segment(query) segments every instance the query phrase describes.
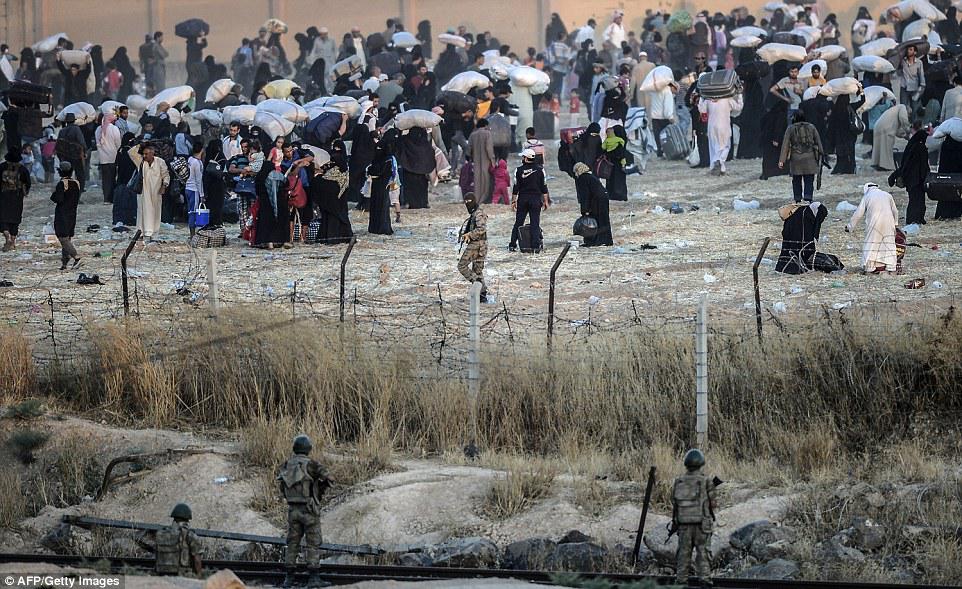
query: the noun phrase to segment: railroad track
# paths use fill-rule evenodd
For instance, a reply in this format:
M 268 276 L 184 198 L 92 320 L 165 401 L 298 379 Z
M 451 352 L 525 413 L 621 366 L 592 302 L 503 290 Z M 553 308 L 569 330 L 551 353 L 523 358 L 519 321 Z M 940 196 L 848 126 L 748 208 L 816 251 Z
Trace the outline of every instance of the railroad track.
M 553 572 L 437 567 L 412 567 L 381 565 L 322 565 L 320 572 L 323 579 L 336 585 L 341 585 L 374 580 L 419 581 L 483 578 L 515 579 L 541 584 L 550 584 Z M 21 563 L 46 563 L 63 566 L 96 568 L 101 571 L 105 561 L 112 572 L 150 573 L 154 565 L 153 558 L 123 557 L 86 557 L 82 556 L 0 553 L 0 564 Z M 762 580 L 730 578 L 714 578 L 714 586 L 723 589 L 961 589 L 961 586 L 893 584 L 849 582 Z M 204 561 L 205 570 L 231 569 L 242 580 L 280 586 L 285 574 L 283 564 L 275 562 L 227 560 Z M 578 572 L 585 579 L 604 579 L 616 584 L 626 584 L 647 580 L 655 581 L 659 585 L 673 585 L 673 578 L 634 574 Z M 306 578 L 307 571 L 305 565 L 299 565 L 298 572 Z

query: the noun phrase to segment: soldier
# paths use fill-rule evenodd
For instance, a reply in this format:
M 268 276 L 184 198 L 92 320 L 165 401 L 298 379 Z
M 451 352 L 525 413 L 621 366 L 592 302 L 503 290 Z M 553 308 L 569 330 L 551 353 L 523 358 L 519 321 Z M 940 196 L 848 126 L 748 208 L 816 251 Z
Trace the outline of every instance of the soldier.
M 192 518 L 192 513 L 190 507 L 183 503 L 178 503 L 173 509 L 170 516 L 173 520 L 172 525 L 166 526 L 156 531 L 148 532 L 146 537 L 139 541 L 141 546 L 156 553 L 155 570 L 158 575 L 172 575 L 187 576 L 191 571 L 196 575 L 200 575 L 202 571 L 202 564 L 200 556 L 201 544 L 198 536 L 189 528 L 189 523 Z
M 470 215 L 461 228 L 459 238 L 465 249 L 458 263 L 458 271 L 470 282 L 481 282 L 481 302 L 487 302 L 487 289 L 483 279 L 483 272 L 487 250 L 487 235 L 486 231 L 487 215 L 480 206 L 473 192 L 464 194 L 464 203 Z
M 313 448 L 309 437 L 303 434 L 297 436 L 293 442 L 293 455 L 280 467 L 277 478 L 281 492 L 288 504 L 288 527 L 286 557 L 286 573 L 283 587 L 293 587 L 295 566 L 302 538 L 306 540 L 306 554 L 309 573 L 309 587 L 326 587 L 331 585 L 319 579 L 320 546 L 322 539 L 319 511 L 319 500 L 331 482 L 324 467 L 308 456 Z
M 676 554 L 676 579 L 678 584 L 683 585 L 687 583 L 690 568 L 692 549 L 696 552 L 695 564 L 698 577 L 703 586 L 708 587 L 712 585 L 710 578 L 711 558 L 710 550 L 714 519 L 715 488 L 722 482 L 717 478 L 710 480 L 701 472 L 706 460 L 704 455 L 699 449 L 691 449 L 684 455 L 684 463 L 687 473 L 675 479 L 672 492 L 672 532 L 678 532 L 678 546 Z

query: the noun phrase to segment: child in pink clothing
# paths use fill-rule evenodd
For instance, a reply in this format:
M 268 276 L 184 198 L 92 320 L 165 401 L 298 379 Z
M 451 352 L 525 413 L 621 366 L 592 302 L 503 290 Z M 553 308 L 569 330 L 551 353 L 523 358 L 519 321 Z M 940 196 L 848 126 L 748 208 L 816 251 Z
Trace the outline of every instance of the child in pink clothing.
M 510 204 L 510 197 L 511 183 L 506 160 L 501 159 L 491 166 L 491 172 L 494 184 L 492 199 L 492 204 L 498 204 L 500 200 L 503 196 L 504 204 Z

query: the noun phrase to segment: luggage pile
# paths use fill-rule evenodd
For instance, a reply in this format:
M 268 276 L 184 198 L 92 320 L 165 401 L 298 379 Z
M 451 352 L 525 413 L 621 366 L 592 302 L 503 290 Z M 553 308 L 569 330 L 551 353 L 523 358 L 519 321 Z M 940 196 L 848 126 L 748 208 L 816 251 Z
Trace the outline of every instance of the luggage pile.
M 701 75 L 698 80 L 698 91 L 700 96 L 711 99 L 717 99 L 728 98 L 736 95 L 742 91 L 742 86 L 741 81 L 734 70 L 719 70 L 712 72 L 708 72 Z

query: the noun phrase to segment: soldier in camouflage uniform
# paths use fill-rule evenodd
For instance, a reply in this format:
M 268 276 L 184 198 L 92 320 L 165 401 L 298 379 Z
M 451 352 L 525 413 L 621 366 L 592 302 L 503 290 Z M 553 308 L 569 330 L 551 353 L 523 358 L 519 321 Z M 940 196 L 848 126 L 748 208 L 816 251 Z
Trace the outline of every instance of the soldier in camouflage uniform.
M 487 298 L 487 289 L 483 279 L 483 271 L 488 248 L 486 228 L 487 222 L 487 215 L 480 206 L 474 194 L 470 192 L 464 195 L 464 203 L 470 215 L 461 228 L 459 239 L 464 246 L 464 251 L 458 263 L 458 271 L 470 282 L 481 282 L 481 301 L 485 302 Z
M 711 554 L 710 550 L 714 519 L 715 497 L 715 489 L 721 481 L 716 478 L 711 480 L 702 472 L 705 462 L 704 454 L 699 449 L 691 449 L 685 454 L 684 461 L 687 473 L 675 479 L 672 491 L 672 530 L 678 534 L 678 546 L 676 554 L 676 582 L 681 585 L 687 584 L 693 548 L 696 554 L 695 562 L 697 575 L 703 586 L 710 587 Z
M 331 584 L 321 581 L 318 574 L 322 537 L 320 521 L 319 501 L 325 490 L 331 483 L 326 470 L 322 465 L 308 457 L 312 449 L 311 440 L 305 435 L 299 435 L 293 441 L 293 455 L 282 464 L 276 477 L 281 492 L 288 504 L 288 528 L 286 554 L 286 571 L 284 587 L 292 587 L 294 582 L 294 571 L 302 539 L 307 543 L 305 548 L 309 574 L 309 587 L 326 587 Z
M 189 523 L 192 518 L 191 508 L 183 502 L 175 506 L 171 512 L 172 524 L 155 531 L 148 532 L 138 543 L 145 548 L 156 553 L 155 570 L 158 575 L 171 575 L 186 576 L 192 573 L 199 576 L 203 570 L 200 556 L 201 544 L 198 536 L 189 528 Z

